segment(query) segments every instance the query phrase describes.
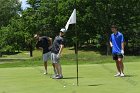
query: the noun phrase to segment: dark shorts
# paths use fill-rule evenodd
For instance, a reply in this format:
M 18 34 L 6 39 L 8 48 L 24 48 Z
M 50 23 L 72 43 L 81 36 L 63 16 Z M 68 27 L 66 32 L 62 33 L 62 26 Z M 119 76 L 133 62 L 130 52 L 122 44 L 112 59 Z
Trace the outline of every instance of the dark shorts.
M 121 54 L 113 54 L 113 60 L 118 60 L 118 58 L 123 58 L 123 55 Z

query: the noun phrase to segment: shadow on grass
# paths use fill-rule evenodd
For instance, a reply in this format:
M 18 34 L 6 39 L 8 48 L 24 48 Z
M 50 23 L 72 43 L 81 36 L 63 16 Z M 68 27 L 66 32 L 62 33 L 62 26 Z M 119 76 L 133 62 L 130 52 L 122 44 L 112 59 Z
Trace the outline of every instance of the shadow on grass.
M 138 75 L 125 75 L 125 77 L 136 77 Z
M 102 55 L 106 55 L 106 47 L 104 46 L 102 46 L 98 48 L 94 45 L 92 44 L 88 44 L 90 45 L 84 45 L 80 47 L 78 47 L 78 50 L 83 51 L 87 51 L 85 52 L 92 51 L 97 52 L 101 54 Z M 68 50 L 74 50 L 75 52 L 75 48 L 71 48 L 71 49 Z M 108 53 L 111 54 L 111 53 L 112 52 Z
M 76 79 L 77 77 L 64 77 L 63 79 Z M 84 77 L 79 77 L 77 78 L 82 78 Z
M 90 86 L 100 86 L 104 84 L 94 84 L 92 85 L 87 85 Z
M 2 52 L 2 55 L 15 55 L 20 53 L 22 52 Z

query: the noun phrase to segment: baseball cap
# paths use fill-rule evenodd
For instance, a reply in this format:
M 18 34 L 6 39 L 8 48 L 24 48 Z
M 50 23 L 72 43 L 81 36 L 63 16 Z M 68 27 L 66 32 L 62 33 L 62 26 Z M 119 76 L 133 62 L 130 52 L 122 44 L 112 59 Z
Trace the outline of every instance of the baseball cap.
M 34 38 L 37 38 L 38 36 L 38 34 L 36 34 L 35 33 Z
M 65 33 L 67 31 L 65 30 L 67 29 L 63 28 L 59 31 Z

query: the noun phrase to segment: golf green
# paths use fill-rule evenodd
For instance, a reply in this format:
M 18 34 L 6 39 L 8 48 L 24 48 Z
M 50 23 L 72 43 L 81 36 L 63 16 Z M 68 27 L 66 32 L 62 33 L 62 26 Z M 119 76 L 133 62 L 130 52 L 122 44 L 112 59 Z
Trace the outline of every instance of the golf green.
M 50 78 L 50 77 L 53 73 L 52 68 L 50 65 L 48 68 L 48 73 L 47 75 L 43 75 L 43 67 L 38 66 L 34 67 L 25 67 L 5 68 L 0 68 L 0 93 L 139 93 L 140 91 L 139 86 L 140 88 L 140 72 L 139 67 L 140 63 L 138 62 L 134 62 L 130 63 L 125 63 L 125 71 L 126 77 L 114 77 L 115 71 L 116 73 L 116 68 L 114 63 L 102 64 L 79 65 L 79 86 L 77 86 L 76 79 L 76 66 L 74 65 L 64 65 L 62 66 L 63 70 L 64 79 L 57 80 L 55 79 Z

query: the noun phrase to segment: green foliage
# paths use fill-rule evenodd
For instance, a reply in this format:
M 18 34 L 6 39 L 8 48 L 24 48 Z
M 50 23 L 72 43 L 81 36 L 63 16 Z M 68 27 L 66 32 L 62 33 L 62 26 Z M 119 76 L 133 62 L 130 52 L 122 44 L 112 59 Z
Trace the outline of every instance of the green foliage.
M 20 9 L 20 2 L 19 4 L 18 0 L 1 0 L 0 3 L 0 29 L 2 25 L 3 26 L 7 26 L 9 24 L 9 20 L 16 15 L 17 15 L 17 13 Z
M 13 6 L 16 2 L 12 0 L 9 0 L 12 2 L 10 3 L 7 2 L 7 0 L 2 0 L 0 4 L 1 7 L 4 2 L 4 6 L 0 8 L 0 13 L 1 11 L 0 17 L 1 22 L 0 24 L 1 28 L 0 32 L 2 33 L 0 37 L 2 37 L 1 41 L 0 39 L 1 44 L 0 48 L 1 47 L 11 46 L 15 48 L 12 49 L 19 50 L 24 50 L 22 49 L 28 50 L 28 46 L 33 45 L 34 48 L 34 44 L 33 35 L 37 33 L 41 35 L 45 35 L 49 36 L 53 38 L 58 34 L 60 29 L 65 26 L 65 25 L 69 18 L 74 8 L 76 7 L 77 11 L 77 20 L 76 29 L 78 33 L 78 42 L 79 47 L 92 44 L 94 47 L 99 49 L 101 48 L 105 48 L 108 41 L 111 33 L 110 26 L 113 23 L 117 24 L 119 28 L 119 32 L 120 31 L 124 34 L 126 42 L 126 53 L 130 53 L 131 54 L 135 53 L 139 54 L 140 38 L 139 39 L 140 31 L 140 20 L 140 11 L 139 13 L 140 7 L 140 1 L 138 0 L 30 0 L 26 1 L 30 4 L 31 7 L 21 11 L 21 16 L 18 15 L 17 12 L 20 8 L 19 7 L 19 2 L 17 6 Z M 69 46 L 73 46 L 73 44 L 75 40 L 76 35 L 75 34 L 75 29 L 74 25 L 70 25 L 65 37 L 66 39 L 66 45 Z M 12 6 L 8 7 L 9 5 L 10 4 L 12 4 Z
M 15 46 L 14 48 L 15 45 L 16 47 L 15 40 L 15 39 L 19 39 L 20 38 L 16 38 L 14 34 L 14 30 L 15 32 L 17 28 L 15 27 L 16 28 L 12 28 L 12 25 L 14 24 L 10 24 L 10 20 L 14 17 L 18 17 L 19 16 L 18 13 L 20 10 L 20 5 L 21 5 L 19 1 L 17 0 L 1 0 L 0 3 L 0 39 L 1 37 L 0 44 L 0 51 L 14 51 Z M 16 27 L 17 25 L 17 24 L 13 22 Z

